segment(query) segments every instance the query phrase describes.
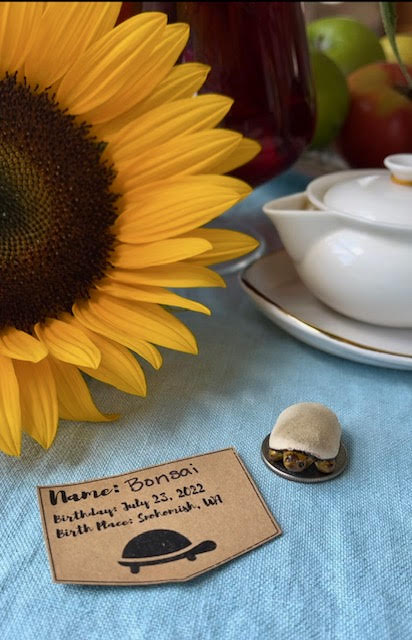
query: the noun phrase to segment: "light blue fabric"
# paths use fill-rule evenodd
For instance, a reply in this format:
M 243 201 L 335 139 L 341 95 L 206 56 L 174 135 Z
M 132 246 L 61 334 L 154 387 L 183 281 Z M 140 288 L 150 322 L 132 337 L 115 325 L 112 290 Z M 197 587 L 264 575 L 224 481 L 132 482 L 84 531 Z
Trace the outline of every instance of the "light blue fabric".
M 263 317 L 241 290 L 236 276 L 229 276 L 227 290 L 198 291 L 196 297 L 213 307 L 212 318 L 186 312 L 183 316 L 198 338 L 200 356 L 194 357 L 164 350 L 164 365 L 158 373 L 147 370 L 149 398 L 140 400 L 94 382 L 90 384 L 98 405 L 106 410 L 120 410 L 123 416 L 117 423 L 104 425 L 62 423 L 53 448 L 47 453 L 25 436 L 22 459 L 0 457 L 1 481 L 0 528 L 1 559 L 0 636 L 3 640 L 221 640 L 280 639 L 405 640 L 412 637 L 411 490 L 412 373 L 370 367 L 335 358 L 296 341 Z M 144 587 L 96 587 L 52 584 L 35 492 L 36 484 L 65 483 L 122 472 L 233 445 L 238 451 L 284 531 L 283 536 L 187 584 Z M 348 470 L 334 481 L 312 486 L 285 481 L 269 471 L 260 460 L 260 444 L 282 409 L 298 401 L 318 401 L 332 408 L 341 419 L 350 459 Z M 253 203 L 303 187 L 305 180 L 291 171 L 257 192 Z

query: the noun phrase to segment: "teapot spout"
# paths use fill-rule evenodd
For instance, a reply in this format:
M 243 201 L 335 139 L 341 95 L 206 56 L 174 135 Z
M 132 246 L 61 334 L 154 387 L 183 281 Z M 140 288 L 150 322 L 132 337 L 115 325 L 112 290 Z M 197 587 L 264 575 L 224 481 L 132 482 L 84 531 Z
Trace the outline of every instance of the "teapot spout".
M 327 211 L 312 209 L 305 192 L 272 200 L 262 208 L 264 212 L 275 226 L 278 232 L 283 245 L 293 261 L 300 262 L 315 243 L 325 235 L 336 230 L 340 227 L 338 217 L 331 212 Z

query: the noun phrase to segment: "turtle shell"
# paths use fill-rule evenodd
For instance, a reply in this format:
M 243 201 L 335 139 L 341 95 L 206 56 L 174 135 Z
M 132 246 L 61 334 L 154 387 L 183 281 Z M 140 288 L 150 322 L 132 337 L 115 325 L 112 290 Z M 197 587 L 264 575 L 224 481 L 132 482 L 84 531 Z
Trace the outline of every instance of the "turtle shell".
M 158 529 L 147 531 L 137 536 L 128 542 L 124 549 L 122 557 L 126 559 L 136 559 L 147 558 L 165 555 L 179 551 L 190 546 L 191 542 L 183 535 L 175 531 L 171 530 Z
M 318 403 L 299 403 L 290 406 L 280 414 L 270 435 L 269 442 L 269 448 L 277 450 L 291 450 L 303 452 L 320 459 L 331 459 L 336 457 L 340 448 L 341 427 L 337 416 L 327 407 Z

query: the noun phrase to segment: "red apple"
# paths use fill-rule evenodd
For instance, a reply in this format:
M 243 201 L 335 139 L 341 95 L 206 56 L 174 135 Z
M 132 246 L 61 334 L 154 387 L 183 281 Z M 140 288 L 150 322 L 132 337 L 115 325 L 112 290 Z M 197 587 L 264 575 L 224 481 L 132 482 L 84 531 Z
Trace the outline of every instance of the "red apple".
M 412 91 L 406 90 L 406 82 L 398 65 L 393 63 L 378 62 L 361 67 L 347 77 L 351 100 L 348 114 L 338 140 L 338 146 L 343 156 L 352 167 L 383 167 L 383 160 L 388 154 L 412 152 Z M 412 68 L 408 67 L 409 71 L 412 76 Z

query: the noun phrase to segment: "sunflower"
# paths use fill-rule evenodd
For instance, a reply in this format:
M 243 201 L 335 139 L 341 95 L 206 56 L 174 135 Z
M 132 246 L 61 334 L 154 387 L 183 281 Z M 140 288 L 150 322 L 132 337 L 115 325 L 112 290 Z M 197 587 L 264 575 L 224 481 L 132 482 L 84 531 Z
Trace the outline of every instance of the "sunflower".
M 158 346 L 197 354 L 195 337 L 169 309 L 175 307 L 210 314 L 206 306 L 170 291 L 175 288 L 225 286 L 221 277 L 208 266 L 254 250 L 256 241 L 240 233 L 202 227 L 251 192 L 247 184 L 223 174 L 252 159 L 259 145 L 235 132 L 216 127 L 232 105 L 229 98 L 217 95 L 196 95 L 207 75 L 208 67 L 197 63 L 175 64 L 188 39 L 188 25 L 169 24 L 162 13 L 143 13 L 115 26 L 121 3 L 101 2 L 1 2 L 0 15 L 0 448 L 9 455 L 20 454 L 22 429 L 47 449 L 55 437 L 59 418 L 84 421 L 110 421 L 117 416 L 100 412 L 91 398 L 83 373 L 128 393 L 146 395 L 145 377 L 135 353 L 158 369 L 162 361 Z

